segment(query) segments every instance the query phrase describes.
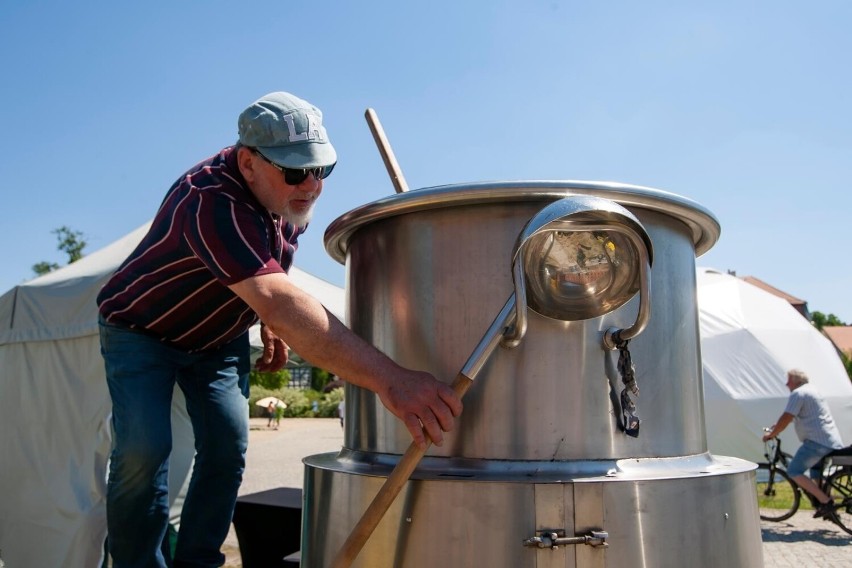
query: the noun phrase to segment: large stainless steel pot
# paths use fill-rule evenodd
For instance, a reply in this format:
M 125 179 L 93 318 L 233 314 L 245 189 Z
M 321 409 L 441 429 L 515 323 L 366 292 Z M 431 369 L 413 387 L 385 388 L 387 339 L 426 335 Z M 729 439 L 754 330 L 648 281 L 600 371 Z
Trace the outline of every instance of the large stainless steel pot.
M 464 414 L 442 448 L 433 447 L 354 565 L 359 566 L 648 566 L 762 566 L 759 528 L 750 463 L 707 454 L 695 285 L 695 258 L 716 242 L 720 225 L 710 213 L 690 200 L 658 190 L 620 184 L 579 182 L 502 182 L 446 186 L 398 194 L 353 210 L 332 223 L 326 234 L 326 250 L 347 267 L 347 321 L 353 330 L 404 366 L 426 370 L 449 381 L 461 368 L 513 290 L 512 257 L 519 233 L 536 213 L 555 200 L 576 195 L 606 198 L 628 209 L 643 225 L 654 247 L 649 324 L 629 345 L 642 395 L 636 400 L 643 423 L 639 437 L 626 436 L 618 427 L 616 393 L 620 388 L 616 354 L 602 344 L 606 329 L 629 327 L 637 318 L 639 296 L 605 315 L 579 321 L 557 321 L 528 310 L 526 335 L 516 348 L 495 350 L 466 396 Z M 347 384 L 344 447 L 340 454 L 307 458 L 302 566 L 325 566 L 411 440 L 404 426 L 368 391 Z M 581 546 L 573 552 L 525 548 L 522 541 L 546 543 L 550 528 L 572 536 L 595 529 L 607 532 L 609 547 Z

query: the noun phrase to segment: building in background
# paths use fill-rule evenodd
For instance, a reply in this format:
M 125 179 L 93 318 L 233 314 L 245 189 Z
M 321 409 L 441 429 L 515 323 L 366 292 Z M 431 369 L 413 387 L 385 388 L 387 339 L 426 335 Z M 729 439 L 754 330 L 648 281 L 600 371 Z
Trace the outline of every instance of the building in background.
M 843 353 L 848 359 L 852 359 L 852 326 L 824 326 L 822 329 L 823 334 L 832 342 L 839 352 Z
M 743 276 L 742 279 L 747 282 L 787 301 L 804 317 L 809 321 L 811 321 L 811 315 L 808 309 L 807 302 L 772 286 L 765 282 L 753 276 Z

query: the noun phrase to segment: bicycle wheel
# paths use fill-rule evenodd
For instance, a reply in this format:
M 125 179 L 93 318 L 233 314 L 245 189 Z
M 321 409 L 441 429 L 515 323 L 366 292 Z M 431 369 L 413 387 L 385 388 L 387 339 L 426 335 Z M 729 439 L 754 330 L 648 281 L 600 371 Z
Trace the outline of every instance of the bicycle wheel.
M 835 502 L 835 511 L 836 519 L 834 522 L 847 533 L 852 534 L 852 473 L 848 470 L 844 469 L 836 472 L 829 477 L 827 484 L 827 493 Z
M 764 463 L 759 465 L 756 474 L 757 494 L 760 518 L 769 521 L 782 521 L 791 517 L 798 509 L 801 496 L 799 488 L 789 477 L 786 472 L 780 469 L 770 469 L 769 464 Z

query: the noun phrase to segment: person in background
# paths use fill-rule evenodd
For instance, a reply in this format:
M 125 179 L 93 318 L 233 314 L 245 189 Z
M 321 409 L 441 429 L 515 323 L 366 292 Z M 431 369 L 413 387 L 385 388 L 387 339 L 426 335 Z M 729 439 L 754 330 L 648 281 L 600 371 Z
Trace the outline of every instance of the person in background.
M 107 494 L 108 545 L 114 568 L 167 566 L 160 548 L 168 523 L 167 479 L 171 441 L 169 418 L 173 387 L 176 383 L 183 391 L 195 438 L 196 459 L 183 510 L 174 555 L 174 566 L 221 566 L 225 559 L 219 550 L 227 535 L 244 469 L 248 434 L 249 328 L 260 319 L 263 353 L 254 366 L 260 371 L 277 371 L 287 362 L 289 345 L 306 359 L 352 383 L 374 391 L 385 407 L 405 424 L 417 444 L 426 448 L 427 437 L 440 446 L 463 406 L 449 385 L 425 372 L 403 368 L 344 326 L 313 297 L 295 285 L 286 273 L 337 157 L 317 107 L 289 93 L 274 91 L 253 102 L 238 116 L 238 141 L 183 172 L 167 192 L 147 234 L 98 294 L 101 348 L 112 405 L 113 440 Z M 181 144 L 175 133 L 170 143 Z
M 836 449 L 841 449 L 843 445 L 839 432 L 828 406 L 813 386 L 809 384 L 808 376 L 802 370 L 794 369 L 788 372 L 786 385 L 790 392 L 786 408 L 777 421 L 763 437 L 764 442 L 774 438 L 780 434 L 790 423 L 794 422 L 796 433 L 802 443 L 787 468 L 787 472 L 796 483 L 820 502 L 814 518 L 828 518 L 835 513 L 831 506 L 833 502 L 819 487 L 813 480 L 821 477 L 822 473 L 816 466 L 824 456 Z M 810 478 L 804 472 L 810 468 Z
M 270 401 L 267 407 L 268 422 L 267 427 L 271 427 L 275 418 L 275 410 L 276 410 L 274 402 Z

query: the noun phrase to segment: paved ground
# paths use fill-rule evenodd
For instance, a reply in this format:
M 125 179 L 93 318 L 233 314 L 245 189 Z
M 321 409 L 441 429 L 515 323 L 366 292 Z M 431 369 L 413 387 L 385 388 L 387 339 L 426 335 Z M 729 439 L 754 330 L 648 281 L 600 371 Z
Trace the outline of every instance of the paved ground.
M 765 567 L 770 568 L 849 568 L 852 564 L 852 537 L 828 521 L 812 519 L 812 511 L 799 511 L 789 520 L 775 523 L 766 521 L 761 523 Z
M 305 456 L 339 450 L 342 445 L 342 430 L 337 419 L 283 419 L 278 431 L 266 428 L 266 419 L 252 419 L 246 475 L 239 494 L 245 495 L 279 487 L 303 487 L 303 465 L 301 461 Z M 776 523 L 762 522 L 764 561 L 766 568 L 849 568 L 852 564 L 852 537 L 826 521 L 812 519 L 810 511 L 801 511 L 787 521 Z M 241 568 L 238 543 L 233 529 L 223 549 L 228 557 L 226 568 Z
M 343 432 L 338 419 L 322 419 L 318 418 L 304 419 L 294 418 L 282 419 L 277 430 L 267 427 L 267 418 L 252 418 L 251 425 L 246 470 L 239 494 L 246 495 L 280 487 L 302 487 L 304 467 L 301 460 L 306 456 L 340 450 L 343 442 Z M 223 550 L 227 558 L 225 568 L 242 568 L 236 534 L 232 526 Z

